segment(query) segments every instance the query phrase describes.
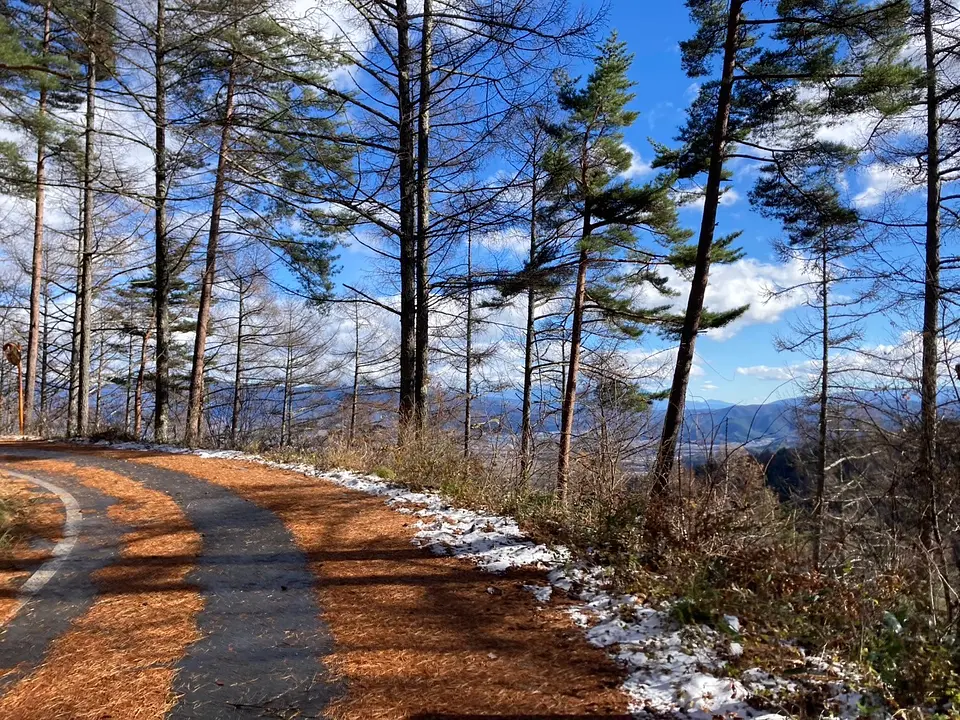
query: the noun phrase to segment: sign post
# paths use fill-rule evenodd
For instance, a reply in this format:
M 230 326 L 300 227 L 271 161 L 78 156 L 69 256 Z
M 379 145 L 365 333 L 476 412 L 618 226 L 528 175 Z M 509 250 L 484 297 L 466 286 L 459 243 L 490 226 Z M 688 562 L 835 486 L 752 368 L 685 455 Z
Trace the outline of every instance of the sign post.
M 17 369 L 17 392 L 18 400 L 19 428 L 20 436 L 24 435 L 24 403 L 23 392 L 21 347 L 20 343 L 9 342 L 3 345 L 3 351 L 7 361 Z

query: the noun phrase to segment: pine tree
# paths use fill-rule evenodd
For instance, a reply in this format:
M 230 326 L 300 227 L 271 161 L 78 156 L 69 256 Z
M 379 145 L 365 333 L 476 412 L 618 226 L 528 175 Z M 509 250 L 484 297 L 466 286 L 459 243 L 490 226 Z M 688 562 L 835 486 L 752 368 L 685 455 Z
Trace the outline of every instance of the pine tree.
M 299 36 L 270 18 L 270 4 L 255 1 L 220 9 L 223 26 L 215 33 L 197 38 L 195 51 L 187 56 L 191 66 L 179 68 L 184 104 L 195 109 L 201 127 L 217 127 L 219 136 L 206 142 L 217 149 L 212 200 L 201 285 L 185 438 L 189 445 L 200 441 L 205 351 L 221 237 L 225 230 L 274 247 L 281 252 L 306 289 L 318 300 L 329 291 L 333 244 L 328 235 L 343 228 L 344 218 L 316 208 L 319 200 L 326 200 L 344 170 L 346 151 L 336 143 L 338 107 L 321 88 L 326 85 L 325 72 L 334 65 L 330 54 L 317 38 Z M 232 199 L 243 211 L 223 216 Z
M 95 212 L 96 155 L 97 151 L 96 106 L 98 84 L 113 73 L 115 37 L 112 30 L 115 20 L 115 8 L 106 0 L 88 0 L 70 9 L 71 18 L 78 28 L 78 37 L 82 45 L 82 63 L 84 67 L 85 89 L 84 99 L 85 107 L 82 160 L 80 170 L 83 193 L 79 274 L 78 320 L 77 396 L 76 433 L 81 436 L 87 434 L 89 423 L 89 405 L 93 328 L 94 261 L 97 250 L 94 234 Z
M 754 0 L 731 0 L 729 4 L 708 0 L 686 0 L 697 29 L 693 38 L 681 44 L 683 67 L 692 78 L 711 75 L 713 58 L 721 55 L 720 78 L 703 84 L 680 134 L 681 150 L 662 149 L 655 165 L 672 169 L 684 181 L 706 175 L 703 194 L 704 206 L 689 296 L 660 444 L 652 472 L 655 490 L 664 490 L 673 464 L 697 337 L 703 326 L 703 311 L 710 266 L 715 250 L 715 230 L 724 181 L 729 179 L 725 164 L 732 156 L 766 159 L 771 155 L 781 157 L 796 149 L 808 152 L 816 128 L 825 116 L 863 105 L 871 97 L 884 98 L 907 77 L 897 56 L 899 40 L 909 10 L 906 1 L 894 0 L 873 5 L 859 0 L 780 0 L 770 11 L 769 4 Z M 802 138 L 800 145 L 773 147 L 765 144 L 764 130 L 778 138 L 782 121 L 802 104 L 801 83 L 814 94 L 826 97 L 820 104 L 810 103 L 804 118 L 806 133 L 789 135 L 791 139 Z M 747 14 L 748 8 L 755 11 L 755 18 Z
M 513 271 L 496 275 L 491 281 L 498 294 L 484 303 L 491 309 L 503 309 L 522 296 L 525 303 L 523 384 L 521 393 L 520 476 L 524 483 L 529 481 L 533 465 L 534 439 L 533 399 L 535 364 L 537 357 L 539 310 L 544 304 L 556 297 L 569 281 L 572 274 L 569 264 L 563 262 L 562 235 L 559 228 L 553 227 L 543 215 L 545 204 L 544 191 L 548 177 L 544 163 L 552 143 L 548 130 L 552 121 L 550 105 L 544 102 L 526 110 L 519 116 L 515 127 L 505 138 L 505 145 L 516 168 L 516 175 L 510 179 L 510 186 L 523 190 L 519 205 L 500 212 L 509 222 L 528 237 L 527 252 L 522 265 Z
M 822 560 L 829 447 L 828 416 L 833 395 L 831 351 L 838 347 L 848 349 L 858 336 L 857 317 L 848 311 L 835 319 L 832 290 L 836 284 L 856 277 L 846 266 L 863 247 L 860 241 L 861 220 L 855 209 L 844 202 L 837 181 L 847 165 L 855 160 L 855 152 L 842 147 L 837 147 L 830 153 L 820 157 L 827 162 L 813 163 L 805 156 L 795 156 L 765 166 L 752 193 L 752 199 L 763 213 L 782 221 L 787 237 L 777 244 L 778 254 L 787 261 L 800 260 L 813 278 L 799 289 L 811 297 L 810 304 L 815 306 L 820 321 L 813 327 L 798 327 L 795 338 L 777 340 L 779 349 L 791 352 L 812 346 L 818 353 L 819 372 L 813 394 L 818 406 L 815 483 L 813 502 L 813 564 L 819 570 Z M 856 295 L 843 302 L 845 306 L 860 304 L 864 298 Z M 797 288 L 781 288 L 782 293 Z
M 0 74 L 0 92 L 14 111 L 5 118 L 6 123 L 25 132 L 36 140 L 35 166 L 32 178 L 28 178 L 28 172 L 17 150 L 0 143 L 0 183 L 11 190 L 34 197 L 34 218 L 28 336 L 27 340 L 24 400 L 25 425 L 28 431 L 36 429 L 37 380 L 39 352 L 45 203 L 48 160 L 61 153 L 71 138 L 62 124 L 48 110 L 68 108 L 76 105 L 75 98 L 64 87 L 64 81 L 73 79 L 77 69 L 70 59 L 72 35 L 63 25 L 63 19 L 50 0 L 8 0 L 0 4 L 0 62 L 4 69 Z
M 585 324 L 589 315 L 632 337 L 639 337 L 648 326 L 662 324 L 670 319 L 665 306 L 653 308 L 640 307 L 621 291 L 624 285 L 647 284 L 666 295 L 666 279 L 657 270 L 671 251 L 689 236 L 676 225 L 676 212 L 668 184 L 661 179 L 639 187 L 620 177 L 631 165 L 632 155 L 624 145 L 623 130 L 634 122 L 639 114 L 627 108 L 634 97 L 627 73 L 633 60 L 615 34 L 599 47 L 592 72 L 582 86 L 570 78 L 560 77 L 558 100 L 565 119 L 549 128 L 554 143 L 543 162 L 549 176 L 543 192 L 548 203 L 543 214 L 575 237 L 576 277 L 572 300 L 569 354 L 561 413 L 560 443 L 556 487 L 565 496 L 568 482 L 570 453 Z M 642 246 L 638 232 L 643 232 L 661 246 L 658 250 Z

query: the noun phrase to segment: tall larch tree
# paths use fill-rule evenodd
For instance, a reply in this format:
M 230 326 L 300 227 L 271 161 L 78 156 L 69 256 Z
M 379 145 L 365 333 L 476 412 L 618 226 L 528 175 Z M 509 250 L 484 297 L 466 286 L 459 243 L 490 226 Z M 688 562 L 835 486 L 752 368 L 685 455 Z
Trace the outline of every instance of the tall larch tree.
M 637 338 L 646 326 L 667 320 L 666 307 L 647 308 L 634 303 L 622 288 L 646 284 L 666 293 L 666 279 L 657 271 L 670 253 L 689 236 L 676 225 L 677 218 L 668 183 L 659 179 L 640 187 L 621 177 L 631 166 L 632 153 L 624 144 L 623 131 L 637 119 L 638 113 L 627 108 L 634 98 L 633 83 L 627 76 L 633 58 L 614 34 L 598 49 L 593 70 L 582 85 L 569 78 L 560 78 L 558 99 L 563 119 L 549 128 L 553 143 L 543 162 L 549 177 L 544 188 L 544 215 L 567 229 L 574 241 L 573 262 L 576 279 L 572 298 L 569 348 L 561 412 L 557 486 L 563 496 L 567 492 L 578 383 L 587 314 Z M 657 241 L 650 248 L 641 244 L 640 231 Z
M 204 388 L 204 361 L 221 238 L 226 233 L 275 248 L 315 302 L 330 290 L 329 278 L 334 270 L 331 235 L 344 228 L 345 218 L 317 205 L 329 199 L 346 173 L 347 152 L 338 135 L 339 102 L 321 89 L 329 85 L 325 74 L 335 65 L 324 43 L 315 36 L 304 37 L 281 25 L 269 15 L 269 5 L 256 2 L 247 7 L 230 5 L 231 20 L 218 33 L 204 36 L 192 72 L 186 66 L 179 71 L 182 81 L 189 84 L 182 101 L 198 109 L 198 115 L 217 131 L 208 146 L 216 148 L 212 197 L 200 289 L 185 437 L 189 445 L 200 441 Z
M 774 4 L 753 0 L 686 0 L 697 30 L 693 38 L 681 43 L 683 68 L 691 78 L 713 76 L 715 60 L 719 56 L 719 78 L 703 83 L 679 136 L 683 148 L 675 151 L 662 148 L 655 165 L 669 168 L 683 180 L 702 179 L 704 204 L 691 283 L 661 439 L 652 472 L 654 489 L 663 491 L 673 466 L 697 338 L 703 327 L 703 311 L 714 247 L 718 213 L 725 182 L 729 180 L 727 162 L 738 154 L 765 161 L 771 154 L 785 154 L 797 149 L 808 153 L 808 145 L 793 148 L 764 136 L 765 131 L 776 131 L 784 115 L 793 113 L 803 97 L 801 87 L 815 94 L 843 96 L 849 104 L 858 96 L 885 95 L 889 86 L 901 82 L 904 77 L 897 55 L 897 39 L 908 16 L 908 5 L 900 0 L 872 4 L 853 0 L 781 0 Z M 816 126 L 816 113 L 807 114 L 808 130 Z M 828 102 L 822 105 L 826 116 L 837 109 Z

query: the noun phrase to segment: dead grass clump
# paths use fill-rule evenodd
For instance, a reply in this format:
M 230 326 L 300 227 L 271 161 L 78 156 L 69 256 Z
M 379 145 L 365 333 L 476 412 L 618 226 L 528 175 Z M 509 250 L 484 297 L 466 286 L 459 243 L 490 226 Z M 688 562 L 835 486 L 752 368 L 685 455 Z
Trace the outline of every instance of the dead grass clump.
M 393 720 L 440 715 L 507 717 L 574 716 L 626 717 L 626 698 L 618 691 L 620 672 L 601 650 L 591 647 L 559 607 L 541 609 L 521 584 L 544 580 L 536 570 L 500 577 L 482 573 L 465 561 L 437 556 L 410 545 L 415 531 L 408 517 L 388 509 L 380 499 L 349 491 L 327 482 L 240 461 L 214 461 L 182 456 L 138 456 L 122 455 L 154 466 L 185 472 L 230 489 L 277 514 L 293 534 L 318 578 L 317 593 L 324 617 L 335 637 L 335 652 L 328 662 L 346 681 L 348 693 L 333 711 L 334 718 L 365 720 Z
M 80 482 L 120 501 L 108 513 L 119 522 L 134 528 L 124 536 L 120 561 L 96 573 L 100 594 L 91 608 L 73 624 L 72 629 L 53 643 L 42 665 L 11 687 L 0 700 L 0 717 L 16 720 L 125 718 L 160 720 L 173 705 L 172 685 L 176 662 L 199 637 L 195 619 L 203 604 L 198 590 L 184 582 L 201 547 L 201 540 L 172 499 L 119 474 L 58 461 L 17 459 L 18 467 L 77 477 Z

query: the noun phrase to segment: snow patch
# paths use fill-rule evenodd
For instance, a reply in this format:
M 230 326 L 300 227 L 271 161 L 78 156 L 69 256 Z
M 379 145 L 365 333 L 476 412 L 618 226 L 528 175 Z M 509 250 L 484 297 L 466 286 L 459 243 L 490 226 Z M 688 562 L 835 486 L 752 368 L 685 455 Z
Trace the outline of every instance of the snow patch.
M 543 603 L 549 603 L 552 596 L 552 586 L 548 585 L 524 584 L 523 589 L 531 593 L 538 602 Z

